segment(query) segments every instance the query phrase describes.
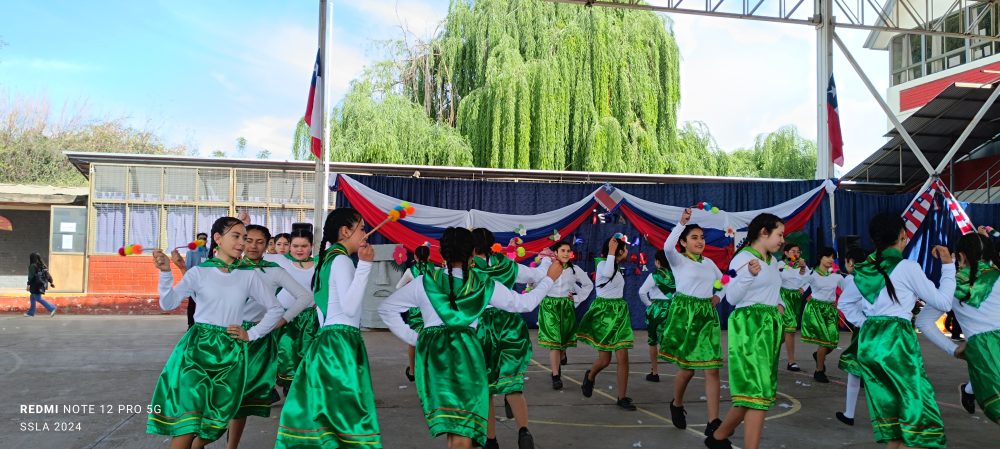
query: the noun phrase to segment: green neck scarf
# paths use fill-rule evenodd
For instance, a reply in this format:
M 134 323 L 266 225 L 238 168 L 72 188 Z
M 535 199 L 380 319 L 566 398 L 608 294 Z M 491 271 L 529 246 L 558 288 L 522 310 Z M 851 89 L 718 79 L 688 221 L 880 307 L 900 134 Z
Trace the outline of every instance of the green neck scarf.
M 967 304 L 978 309 L 985 300 L 990 294 L 1000 274 L 1000 270 L 996 267 L 986 261 L 979 261 L 977 268 L 978 272 L 974 284 L 970 285 L 970 267 L 966 266 L 959 270 L 956 276 L 957 285 L 955 295 L 963 304 Z
M 314 301 L 325 316 L 327 312 L 329 297 L 329 278 L 333 262 L 337 256 L 349 256 L 345 247 L 338 243 L 336 243 L 324 252 L 323 263 L 318 272 L 319 288 L 314 293 Z
M 828 276 L 830 273 L 825 270 L 822 266 L 817 266 L 813 271 L 821 276 Z
M 308 257 L 304 259 L 296 259 L 290 252 L 283 255 L 287 259 L 300 264 L 300 265 L 307 262 L 316 262 L 316 257 Z
M 236 262 L 236 264 L 238 269 L 256 269 L 260 268 L 263 272 L 263 268 L 279 267 L 280 266 L 276 263 L 262 259 L 258 261 L 254 261 L 249 258 L 245 257 Z
M 652 274 L 654 282 L 661 292 L 665 295 L 672 295 L 676 290 L 675 280 L 672 272 L 664 268 L 659 268 Z
M 854 281 L 859 290 L 862 295 L 869 303 L 874 304 L 883 288 L 885 288 L 885 277 L 878 271 L 879 266 L 887 275 L 891 274 L 894 269 L 903 258 L 901 252 L 893 247 L 882 251 L 882 259 L 880 263 L 876 264 L 876 256 L 874 252 L 863 262 L 855 264 L 854 273 Z
M 242 264 L 242 259 L 239 259 L 230 264 L 218 258 L 215 257 L 207 259 L 198 265 L 199 267 L 214 268 L 225 269 L 230 272 L 241 269 L 253 269 L 253 267 L 247 267 Z
M 697 263 L 701 263 L 704 259 L 703 255 L 695 255 L 685 251 L 684 255 L 691 260 Z
M 430 262 L 423 262 L 417 261 L 410 267 L 411 273 L 414 277 L 414 278 L 422 275 L 426 275 L 437 269 L 436 265 Z
M 467 326 L 479 318 L 491 299 L 496 284 L 486 274 L 480 271 L 470 271 L 466 279 L 450 276 L 447 268 L 433 271 L 423 277 L 423 286 L 432 306 L 446 326 Z M 452 307 L 450 295 L 454 294 L 456 308 Z
M 750 245 L 748 245 L 743 248 L 739 251 L 741 252 L 745 251 L 751 254 L 762 261 L 769 265 L 771 264 L 772 256 L 770 253 L 767 253 L 766 257 L 764 256 Z
M 474 270 L 484 273 L 490 278 L 501 283 L 508 288 L 513 288 L 517 278 L 519 264 L 516 263 L 505 257 L 491 253 L 489 263 L 484 259 L 480 257 L 473 257 L 473 266 Z

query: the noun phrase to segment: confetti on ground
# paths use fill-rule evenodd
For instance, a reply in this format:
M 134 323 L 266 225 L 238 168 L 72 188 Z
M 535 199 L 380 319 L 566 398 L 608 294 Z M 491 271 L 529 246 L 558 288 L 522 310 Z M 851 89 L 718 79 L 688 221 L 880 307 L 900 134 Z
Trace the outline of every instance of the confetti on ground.
M 641 440 L 637 442 L 633 443 L 632 447 L 635 448 L 641 448 L 642 446 Z
M 788 403 L 783 403 L 785 402 L 778 404 L 779 407 L 789 409 L 787 408 L 792 408 L 792 405 Z
M 401 385 L 400 384 L 399 389 L 406 389 L 409 387 L 406 385 Z

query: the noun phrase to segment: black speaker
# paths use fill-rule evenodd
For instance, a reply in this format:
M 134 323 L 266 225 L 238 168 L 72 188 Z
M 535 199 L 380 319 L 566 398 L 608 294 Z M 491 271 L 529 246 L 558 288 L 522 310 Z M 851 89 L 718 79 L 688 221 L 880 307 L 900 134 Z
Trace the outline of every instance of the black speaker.
M 310 223 L 293 223 L 292 226 L 291 232 L 294 233 L 300 229 L 301 229 L 305 230 L 311 233 L 313 232 L 313 225 Z
M 848 249 L 852 247 L 856 246 L 860 247 L 862 242 L 859 236 L 855 235 L 843 235 L 837 237 L 837 249 L 839 254 L 845 254 Z

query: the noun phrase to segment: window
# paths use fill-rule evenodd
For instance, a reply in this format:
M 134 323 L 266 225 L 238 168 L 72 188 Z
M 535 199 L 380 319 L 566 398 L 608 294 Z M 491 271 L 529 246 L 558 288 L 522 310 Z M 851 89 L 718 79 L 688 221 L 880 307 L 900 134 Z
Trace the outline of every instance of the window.
M 271 208 L 270 213 L 269 229 L 273 235 L 274 234 L 291 232 L 292 223 L 299 221 L 298 210 L 288 209 L 275 209 Z
M 236 170 L 236 201 L 240 202 L 259 203 L 267 203 L 267 188 L 268 176 L 266 171 L 254 170 Z
M 161 206 L 157 205 L 131 205 L 128 207 L 129 215 L 129 221 L 128 244 L 139 244 L 144 247 L 151 248 L 159 247 L 160 238 L 160 214 Z
M 164 172 L 164 201 L 190 202 L 195 200 L 195 194 L 197 175 L 197 170 L 192 168 L 166 168 Z
M 209 234 L 209 238 L 211 238 L 211 230 L 212 226 L 217 219 L 229 215 L 229 207 L 224 207 L 199 206 L 197 209 L 197 219 L 196 226 L 197 232 L 202 232 Z
M 94 248 L 96 252 L 107 253 L 112 253 L 117 252 L 118 248 L 124 245 L 125 227 L 125 204 L 94 204 L 95 216 L 95 229 Z
M 156 167 L 130 167 L 128 171 L 129 193 L 129 199 L 133 201 L 144 201 L 149 202 L 156 201 L 160 201 L 162 176 L 162 168 Z
M 222 169 L 199 169 L 198 174 L 198 200 L 209 202 L 230 202 L 230 170 Z
M 94 189 L 94 193 L 95 199 L 125 200 L 126 182 L 127 174 L 126 167 L 122 166 L 112 166 L 98 165 L 93 167 Z
M 168 250 L 185 245 L 194 240 L 195 236 L 194 228 L 195 218 L 195 207 L 185 206 L 169 206 L 165 208 L 167 225 L 166 224 L 167 242 L 167 248 Z

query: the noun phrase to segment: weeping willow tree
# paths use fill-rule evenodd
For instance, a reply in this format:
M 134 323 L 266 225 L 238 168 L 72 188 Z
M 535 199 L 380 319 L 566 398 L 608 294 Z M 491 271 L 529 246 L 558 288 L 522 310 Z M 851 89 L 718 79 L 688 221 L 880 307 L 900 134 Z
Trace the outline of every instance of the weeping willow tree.
M 672 167 L 666 162 L 677 139 L 676 107 L 679 101 L 679 52 L 665 19 L 653 13 L 549 3 L 536 0 L 453 0 L 441 31 L 432 41 L 406 47 L 398 69 L 404 93 L 437 122 L 456 127 L 471 145 L 474 165 L 484 167 L 665 173 Z

